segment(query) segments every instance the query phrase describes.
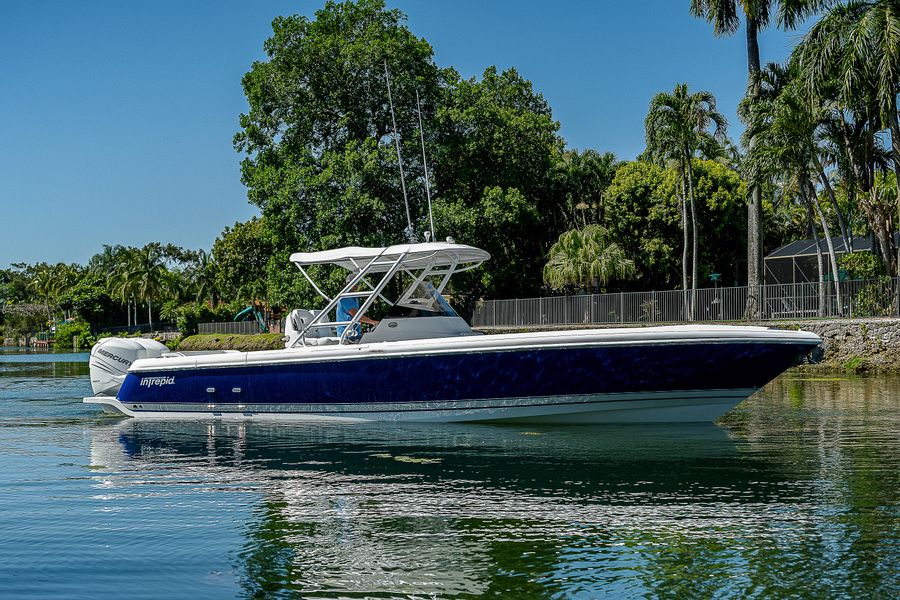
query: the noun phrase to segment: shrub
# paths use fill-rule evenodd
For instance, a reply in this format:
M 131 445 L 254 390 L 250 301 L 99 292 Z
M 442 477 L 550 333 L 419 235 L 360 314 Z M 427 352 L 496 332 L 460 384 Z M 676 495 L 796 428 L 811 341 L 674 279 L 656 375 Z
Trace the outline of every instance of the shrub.
M 77 337 L 79 347 L 83 348 L 92 346 L 95 341 L 94 337 L 91 333 L 90 325 L 86 322 L 82 321 L 71 321 L 57 326 L 54 338 L 54 343 L 57 349 L 65 349 L 73 346 L 73 338 Z
M 846 270 L 850 277 L 856 279 L 874 279 L 884 274 L 883 264 L 880 259 L 870 252 L 853 252 L 855 253 L 843 254 L 838 259 L 839 267 Z
M 860 317 L 875 316 L 891 316 L 895 300 L 892 280 L 886 276 L 882 276 L 869 283 L 862 289 L 857 294 L 854 307 L 854 316 Z
M 245 307 L 239 303 L 221 304 L 212 309 L 205 303 L 190 303 L 174 307 L 167 307 L 166 314 L 175 321 L 180 333 L 184 336 L 195 335 L 198 330 L 198 324 L 202 322 L 224 322 L 232 320 L 237 313 Z

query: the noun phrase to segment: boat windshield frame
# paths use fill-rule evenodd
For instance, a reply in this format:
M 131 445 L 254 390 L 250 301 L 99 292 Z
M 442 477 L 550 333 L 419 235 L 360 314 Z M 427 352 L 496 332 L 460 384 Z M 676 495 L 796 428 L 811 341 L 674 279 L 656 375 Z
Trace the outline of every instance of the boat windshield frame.
M 307 334 L 323 327 L 344 327 L 339 340 L 340 344 L 351 344 L 350 335 L 378 297 L 391 306 L 399 305 L 407 308 L 433 310 L 424 304 L 430 301 L 437 302 L 445 316 L 457 316 L 442 295 L 452 275 L 478 268 L 490 255 L 484 250 L 460 244 L 434 242 L 374 248 L 349 247 L 330 251 L 293 254 L 291 259 L 319 296 L 327 302 L 327 306 L 315 315 L 305 326 L 291 346 L 307 345 Z M 328 264 L 346 269 L 353 275 L 337 295 L 330 297 L 315 283 L 305 267 L 318 264 Z M 327 321 L 328 316 L 343 298 L 355 298 L 362 301 L 356 312 L 348 321 Z M 397 300 L 392 302 L 382 294 L 391 280 L 405 274 L 412 280 Z M 415 295 L 422 289 L 429 296 L 420 298 Z M 353 291 L 359 285 L 368 289 Z

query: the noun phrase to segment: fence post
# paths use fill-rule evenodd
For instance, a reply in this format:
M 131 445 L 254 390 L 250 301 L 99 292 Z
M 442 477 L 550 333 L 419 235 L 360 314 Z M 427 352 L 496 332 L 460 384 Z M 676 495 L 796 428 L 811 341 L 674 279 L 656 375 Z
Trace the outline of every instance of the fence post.
M 853 299 L 852 290 L 850 290 L 848 285 L 848 292 L 849 292 L 847 296 L 848 297 L 849 309 L 849 318 L 852 319 L 853 317 Z
M 725 315 L 727 314 L 726 309 L 726 305 L 725 300 L 727 296 L 727 291 L 723 288 L 722 293 L 720 300 L 719 311 L 719 321 L 725 321 Z
M 620 291 L 619 296 L 620 294 L 620 320 L 621 324 L 624 324 L 625 320 L 624 307 L 624 291 Z
M 759 292 L 758 296 L 761 300 L 759 309 L 759 313 L 761 320 L 768 320 L 767 310 L 768 304 L 766 293 L 767 292 L 766 287 L 762 284 L 758 284 Z
M 894 301 L 893 306 L 894 312 L 894 316 L 900 316 L 900 277 L 894 277 Z

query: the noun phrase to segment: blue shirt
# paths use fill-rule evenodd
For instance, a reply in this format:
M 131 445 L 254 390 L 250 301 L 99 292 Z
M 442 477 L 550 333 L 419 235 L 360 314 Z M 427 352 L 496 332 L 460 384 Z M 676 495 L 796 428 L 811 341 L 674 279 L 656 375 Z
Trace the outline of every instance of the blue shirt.
M 359 298 L 349 297 L 339 299 L 337 306 L 336 315 L 336 321 L 350 321 L 352 318 L 350 311 L 359 309 Z M 349 337 L 357 337 L 362 334 L 358 322 L 354 327 L 353 331 L 350 332 Z M 346 329 L 346 326 L 337 326 L 337 335 L 341 337 Z

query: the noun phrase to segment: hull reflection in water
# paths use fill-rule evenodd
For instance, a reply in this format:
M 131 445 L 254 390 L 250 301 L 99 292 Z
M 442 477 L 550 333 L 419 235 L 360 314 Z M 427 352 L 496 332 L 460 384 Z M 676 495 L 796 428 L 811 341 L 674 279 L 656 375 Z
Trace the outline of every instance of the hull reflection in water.
M 725 538 L 755 534 L 782 520 L 785 504 L 791 500 L 776 469 L 767 463 L 744 456 L 726 431 L 711 425 L 548 428 L 452 425 L 322 425 L 207 422 L 131 421 L 92 433 L 92 464 L 158 473 L 170 470 L 180 481 L 246 491 L 260 496 L 235 568 L 248 595 L 281 589 L 325 596 L 412 594 L 450 596 L 461 594 L 564 595 L 601 589 L 632 593 L 651 592 L 654 585 L 681 577 L 686 562 L 699 571 L 715 570 L 721 558 L 712 550 Z M 116 487 L 115 474 L 107 484 Z

